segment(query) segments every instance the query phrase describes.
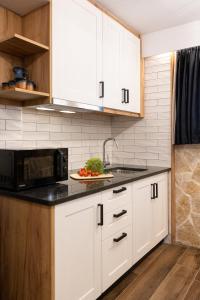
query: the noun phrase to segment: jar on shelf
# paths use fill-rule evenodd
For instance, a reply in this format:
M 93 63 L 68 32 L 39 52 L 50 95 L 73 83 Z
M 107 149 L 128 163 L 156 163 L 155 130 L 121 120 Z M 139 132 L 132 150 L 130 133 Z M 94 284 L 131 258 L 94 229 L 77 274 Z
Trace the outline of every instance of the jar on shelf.
M 14 89 L 16 86 L 16 82 L 13 80 L 12 80 L 8 82 L 9 89 Z
M 27 80 L 25 79 L 20 79 L 16 80 L 16 87 L 22 89 L 26 89 L 27 85 Z
M 36 85 L 34 81 L 30 80 L 29 81 L 28 79 L 27 84 L 26 86 L 27 90 L 34 91 L 36 89 Z
M 7 82 L 3 82 L 2 85 L 2 90 L 9 90 L 9 83 Z

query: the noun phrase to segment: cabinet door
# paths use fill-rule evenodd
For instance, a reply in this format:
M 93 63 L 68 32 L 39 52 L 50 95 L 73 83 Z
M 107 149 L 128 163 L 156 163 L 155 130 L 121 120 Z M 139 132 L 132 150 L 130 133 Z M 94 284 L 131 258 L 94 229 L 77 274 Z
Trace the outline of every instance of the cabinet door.
M 167 173 L 159 176 L 154 179 L 154 181 L 157 186 L 156 198 L 152 200 L 153 210 L 153 244 L 155 245 L 167 236 L 168 232 L 168 175 Z
M 55 290 L 56 300 L 94 300 L 100 295 L 101 283 L 101 227 L 97 226 L 98 204 L 101 198 L 97 195 L 77 200 L 67 204 L 62 204 L 55 207 Z
M 120 62 L 121 86 L 127 90 L 128 90 L 127 95 L 129 99 L 129 103 L 122 103 L 122 109 L 133 112 L 140 113 L 140 100 L 141 102 L 140 95 L 140 39 L 138 38 L 128 31 L 124 29 L 121 34 L 122 34 L 121 40 L 121 52 L 120 50 L 121 55 Z
M 53 97 L 62 99 L 95 105 L 102 106 L 102 101 L 99 97 L 99 83 L 102 77 L 102 13 L 92 4 L 85 0 L 53 0 L 52 4 L 52 82 L 53 88 L 52 93 Z
M 121 102 L 122 100 L 120 82 L 120 44 L 121 32 L 122 28 L 121 25 L 106 15 L 104 13 L 103 18 L 103 78 L 105 89 L 103 104 L 105 108 L 106 107 L 116 109 L 121 109 Z
M 141 258 L 151 249 L 152 239 L 152 214 L 151 191 L 151 187 L 149 179 L 145 180 L 142 180 L 134 183 L 133 186 L 133 262 L 137 261 Z
M 103 283 L 102 281 L 103 287 L 103 292 L 109 287 L 128 270 L 131 266 L 132 244 L 131 246 L 132 238 L 132 231 L 130 225 L 124 228 L 123 228 L 107 239 L 103 241 L 102 246 L 102 254 L 103 264 L 102 269 L 103 269 L 102 273 Z

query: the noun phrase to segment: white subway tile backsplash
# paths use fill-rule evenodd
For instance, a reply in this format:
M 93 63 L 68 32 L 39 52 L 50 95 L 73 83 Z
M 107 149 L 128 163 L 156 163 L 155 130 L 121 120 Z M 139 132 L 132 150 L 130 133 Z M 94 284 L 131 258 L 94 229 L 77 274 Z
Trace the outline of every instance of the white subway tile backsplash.
M 61 141 L 70 140 L 71 136 L 71 135 L 70 133 L 54 132 L 50 132 L 50 140 L 57 141 Z
M 21 110 L 13 109 L 9 109 L 5 108 L 7 109 L 0 109 L 0 119 L 9 120 L 21 120 L 22 116 Z
M 36 123 L 37 119 L 36 121 L 36 114 L 30 113 L 25 113 L 25 111 L 23 111 L 23 122 L 26 123 L 26 122 L 31 123 Z
M 0 120 L 0 130 L 5 130 L 6 126 L 6 121 L 4 120 Z
M 37 131 L 42 132 L 49 132 L 50 131 L 50 127 L 49 123 L 45 124 L 46 123 L 37 123 Z
M 159 154 L 158 153 L 154 153 L 145 152 L 141 153 L 135 153 L 135 158 L 138 159 L 146 159 L 144 160 L 151 159 L 157 159 L 159 158 Z
M 23 140 L 36 140 L 34 141 L 43 140 L 41 141 L 49 140 L 49 132 L 23 132 Z
M 49 121 L 50 117 L 48 115 L 38 114 L 36 116 L 36 122 L 39 123 L 49 124 Z
M 22 128 L 22 122 L 18 120 L 6 120 L 6 130 L 21 130 Z
M 158 78 L 163 78 L 170 79 L 170 70 L 168 69 L 167 71 L 159 72 L 158 73 Z
M 157 87 L 161 85 L 170 85 L 170 79 L 166 78 L 162 78 L 162 79 L 149 80 L 145 80 L 144 84 L 146 87 L 150 87 L 157 86 Z
M 31 132 L 36 131 L 36 128 L 37 124 L 35 123 L 24 122 L 23 121 L 22 126 L 23 131 L 33 131 Z

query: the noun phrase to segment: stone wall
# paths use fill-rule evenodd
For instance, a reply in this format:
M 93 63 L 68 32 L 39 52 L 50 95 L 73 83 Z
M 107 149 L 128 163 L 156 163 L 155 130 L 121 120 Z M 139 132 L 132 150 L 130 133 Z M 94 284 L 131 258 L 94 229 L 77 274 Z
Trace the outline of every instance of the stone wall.
M 175 153 L 175 167 L 176 189 L 176 241 L 187 245 L 196 247 L 200 247 L 200 145 L 186 145 L 182 146 L 176 146 Z

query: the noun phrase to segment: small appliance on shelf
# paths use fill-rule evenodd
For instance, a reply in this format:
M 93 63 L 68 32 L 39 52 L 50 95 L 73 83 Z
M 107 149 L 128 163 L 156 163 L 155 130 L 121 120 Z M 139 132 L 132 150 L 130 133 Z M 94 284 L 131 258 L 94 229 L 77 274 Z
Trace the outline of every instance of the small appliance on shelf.
M 28 72 L 25 68 L 17 66 L 13 67 L 14 79 L 7 82 L 3 82 L 2 85 L 2 89 L 5 90 L 11 90 L 17 88 L 23 89 L 26 90 L 33 91 L 36 89 L 36 85 L 34 81 L 30 80 Z

